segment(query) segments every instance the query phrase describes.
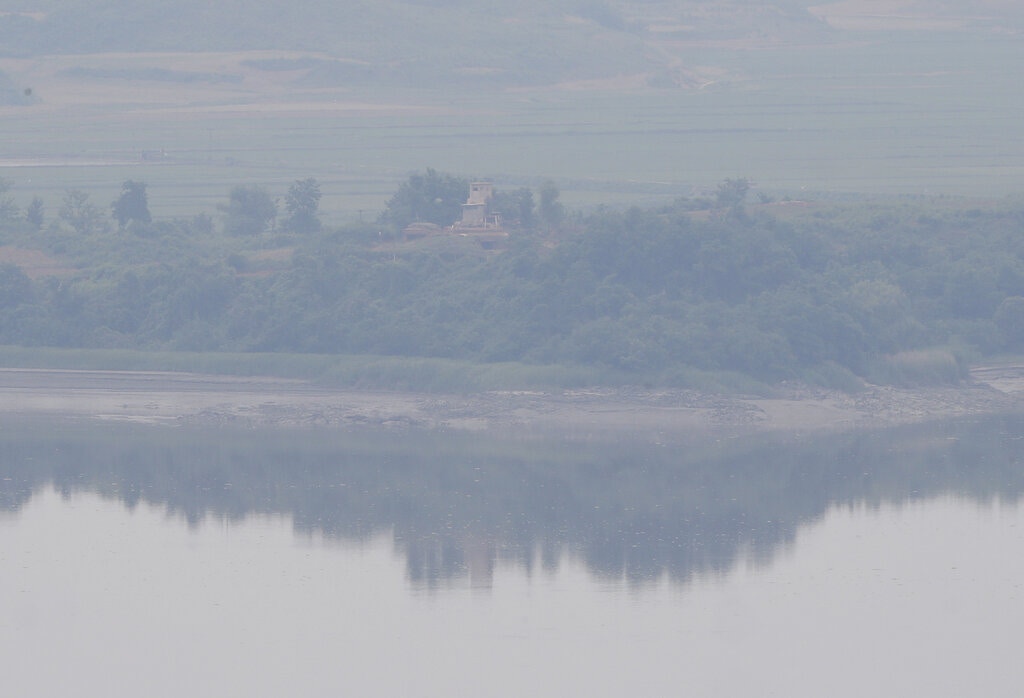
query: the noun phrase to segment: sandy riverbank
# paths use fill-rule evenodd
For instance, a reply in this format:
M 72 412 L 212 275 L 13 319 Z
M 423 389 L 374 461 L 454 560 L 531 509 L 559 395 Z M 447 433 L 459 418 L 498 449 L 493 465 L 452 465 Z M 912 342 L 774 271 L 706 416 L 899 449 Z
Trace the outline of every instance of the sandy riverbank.
M 0 369 L 0 415 L 53 416 L 166 424 L 235 425 L 257 427 L 331 426 L 476 430 L 548 430 L 581 434 L 623 431 L 657 434 L 703 430 L 744 431 L 781 430 L 809 431 L 850 429 L 1013 410 L 1024 407 L 1024 367 L 977 368 L 969 384 L 961 387 L 904 389 L 874 385 L 855 395 L 795 385 L 781 385 L 773 397 L 723 396 L 684 390 L 604 389 L 553 392 L 495 391 L 469 395 L 456 395 L 325 389 L 303 381 L 268 378 L 245 378 L 157 372 L 83 371 L 24 369 Z

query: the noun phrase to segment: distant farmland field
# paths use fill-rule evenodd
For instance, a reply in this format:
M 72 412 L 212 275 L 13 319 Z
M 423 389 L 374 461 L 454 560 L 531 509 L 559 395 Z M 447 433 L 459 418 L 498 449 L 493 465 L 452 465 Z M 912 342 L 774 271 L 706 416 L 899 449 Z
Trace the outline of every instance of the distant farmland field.
M 204 79 L 177 82 L 147 80 L 147 72 L 104 78 L 126 56 L 96 58 L 93 72 L 69 72 L 83 57 L 0 61 L 0 67 L 13 79 L 32 86 L 37 104 L 0 108 L 6 146 L 0 154 L 0 175 L 14 182 L 13 195 L 23 205 L 38 194 L 53 216 L 65 189 L 85 189 L 104 207 L 128 178 L 148 183 L 151 209 L 157 217 L 212 213 L 235 184 L 260 183 L 281 197 L 295 178 L 316 177 L 323 187 L 323 215 L 331 223 L 374 217 L 408 173 L 430 167 L 466 176 L 494 178 L 499 187 L 530 186 L 550 177 L 560 185 L 567 205 L 648 203 L 711 189 L 725 177 L 749 177 L 771 196 L 800 196 L 809 192 L 915 194 L 1004 195 L 1024 190 L 1024 96 L 1010 67 L 1024 63 L 1024 44 L 1018 41 L 957 35 L 889 45 L 873 51 L 856 45 L 745 51 L 723 48 L 693 48 L 692 64 L 719 66 L 724 79 L 699 89 L 555 88 L 450 93 L 444 89 L 298 88 L 283 75 L 252 68 L 251 54 L 145 56 L 142 67 L 183 66 Z

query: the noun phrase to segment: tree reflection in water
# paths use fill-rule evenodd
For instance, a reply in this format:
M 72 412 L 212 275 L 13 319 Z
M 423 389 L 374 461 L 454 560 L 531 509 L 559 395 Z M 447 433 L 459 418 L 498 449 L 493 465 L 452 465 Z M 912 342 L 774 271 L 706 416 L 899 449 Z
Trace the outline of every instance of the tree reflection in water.
M 413 585 L 429 588 L 468 581 L 472 587 L 489 588 L 496 564 L 515 564 L 528 571 L 555 568 L 566 553 L 584 560 L 593 575 L 640 585 L 666 577 L 683 584 L 699 575 L 724 574 L 741 559 L 765 562 L 795 538 L 798 527 L 821 517 L 833 506 L 909 501 L 951 494 L 984 502 L 1019 499 L 1024 483 L 1018 439 L 1024 431 L 1022 414 L 804 438 L 759 435 L 740 439 L 689 439 L 670 444 L 522 439 L 398 431 L 230 431 L 114 424 L 5 421 L 0 427 L 0 509 L 15 513 L 39 490 L 51 485 L 65 496 L 88 491 L 119 500 L 131 509 L 141 502 L 158 505 L 195 527 L 210 516 L 234 522 L 252 515 L 289 515 L 297 532 L 362 542 L 389 531 L 406 559 L 408 576 Z

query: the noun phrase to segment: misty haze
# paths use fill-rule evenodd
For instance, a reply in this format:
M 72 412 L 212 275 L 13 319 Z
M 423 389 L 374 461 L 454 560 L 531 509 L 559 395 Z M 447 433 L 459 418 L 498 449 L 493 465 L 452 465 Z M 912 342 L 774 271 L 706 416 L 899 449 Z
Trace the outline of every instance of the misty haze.
M 829 695 L 1016 696 L 1024 674 L 1015 655 L 1019 610 L 1024 374 L 1024 114 L 1024 5 L 1006 0 L 526 1 L 515 4 L 449 0 L 253 3 L 0 0 L 0 565 L 0 643 L 10 695 L 505 696 Z

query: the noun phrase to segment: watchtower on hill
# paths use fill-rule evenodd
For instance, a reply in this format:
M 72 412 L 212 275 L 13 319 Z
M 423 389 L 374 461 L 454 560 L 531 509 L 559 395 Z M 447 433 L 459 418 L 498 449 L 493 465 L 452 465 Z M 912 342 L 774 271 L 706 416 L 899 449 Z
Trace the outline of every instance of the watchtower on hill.
M 488 207 L 493 194 L 493 184 L 489 182 L 472 182 L 470 186 L 469 197 L 466 203 L 462 205 L 462 216 L 460 226 L 478 228 L 487 227 L 488 221 Z

